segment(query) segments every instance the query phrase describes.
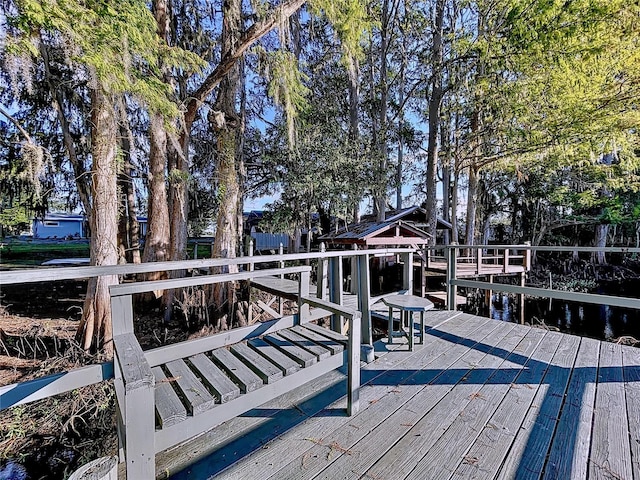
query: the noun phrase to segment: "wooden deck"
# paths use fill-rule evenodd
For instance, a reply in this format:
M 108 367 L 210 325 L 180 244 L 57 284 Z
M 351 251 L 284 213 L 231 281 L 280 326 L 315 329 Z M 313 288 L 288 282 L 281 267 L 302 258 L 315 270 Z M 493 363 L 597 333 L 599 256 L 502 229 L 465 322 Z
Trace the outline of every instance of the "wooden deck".
M 600 478 L 640 480 L 640 349 L 486 319 L 456 312 L 436 311 L 427 313 L 425 343 L 409 353 L 407 344 L 376 342 L 376 360 L 362 369 L 361 410 L 354 418 L 345 416 L 344 373 L 337 370 L 228 422 L 182 446 L 159 454 L 156 470 L 159 478 L 194 479 L 321 479 L 353 478 L 374 479 L 573 479 Z

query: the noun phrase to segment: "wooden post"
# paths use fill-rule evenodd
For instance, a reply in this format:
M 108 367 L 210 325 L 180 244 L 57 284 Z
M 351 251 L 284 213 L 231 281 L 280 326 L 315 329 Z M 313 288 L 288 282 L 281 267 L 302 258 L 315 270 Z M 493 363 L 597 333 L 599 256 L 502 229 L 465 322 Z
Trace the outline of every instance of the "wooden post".
M 503 271 L 504 273 L 508 273 L 509 265 L 509 254 L 510 256 L 509 248 L 505 248 L 504 250 L 503 257 Z
M 126 466 L 127 478 L 136 479 L 155 479 L 155 445 L 154 441 L 155 425 L 155 418 L 154 395 L 155 383 L 152 377 L 144 382 L 137 385 L 131 389 L 126 385 L 125 403 L 126 457 Z
M 357 256 L 353 256 L 351 259 L 351 269 L 349 287 L 349 293 L 356 294 L 358 293 L 357 287 L 358 265 L 357 260 Z M 352 250 L 358 250 L 358 246 L 356 244 L 352 245 Z
M 193 259 L 197 259 L 198 257 L 198 243 L 196 240 L 194 243 Z
M 279 296 L 278 297 L 278 301 L 279 309 L 278 311 L 281 316 L 283 315 L 284 307 L 284 299 L 281 295 Z M 281 257 L 284 253 L 284 248 L 282 242 L 280 242 L 278 252 Z M 280 268 L 284 268 L 285 263 L 283 259 L 280 262 Z M 284 274 L 280 274 L 280 278 L 284 280 Z
M 488 309 L 489 307 L 489 312 L 490 312 L 492 296 L 492 289 L 490 288 L 486 290 L 485 299 Z M 495 276 L 491 274 L 489 275 L 488 276 L 488 281 L 489 283 L 493 283 L 494 277 Z
M 424 254 L 426 264 L 426 268 L 430 268 L 432 251 L 434 251 L 432 249 L 427 246 L 424 246 L 424 250 L 425 256 Z
M 475 249 L 476 251 L 477 272 L 478 276 L 481 273 L 482 269 L 482 255 L 483 255 L 481 246 Z
M 448 310 L 457 310 L 456 293 L 457 289 L 453 282 L 456 278 L 457 248 L 458 247 L 453 243 L 446 248 L 447 256 L 447 265 L 446 286 L 447 292 L 446 305 L 445 305 Z
M 249 242 L 248 256 L 251 257 L 255 256 L 254 255 L 254 244 L 253 237 Z M 248 265 L 249 272 L 254 270 L 254 263 L 252 262 L 251 261 Z
M 120 425 L 119 437 L 123 443 L 126 459 L 127 478 L 138 479 L 155 479 L 155 402 L 154 398 L 155 378 L 140 346 L 132 331 L 114 335 L 114 372 L 119 412 L 125 425 Z M 116 308 L 115 315 L 121 315 L 119 308 L 126 303 L 116 301 L 111 304 Z M 130 301 L 130 294 L 119 298 Z
M 322 255 L 326 250 L 324 242 L 320 242 L 320 254 L 318 258 L 317 273 L 317 291 L 316 293 L 318 298 L 323 299 L 327 299 L 328 279 L 328 259 Z
M 423 299 L 426 295 L 426 274 L 425 259 L 427 254 L 428 256 L 428 250 L 424 249 L 425 255 L 426 256 L 421 259 L 420 270 L 420 295 Z
M 403 268 L 403 289 L 407 290 L 409 295 L 413 295 L 413 252 L 407 252 L 402 254 Z
M 342 257 L 331 257 L 329 265 L 329 301 L 336 304 L 341 305 L 343 304 L 343 288 L 342 284 L 343 278 L 343 270 Z M 344 335 L 342 320 L 340 315 L 333 314 L 331 318 L 331 329 Z
M 520 323 L 523 324 L 525 323 L 525 296 L 522 292 L 519 296 Z M 525 277 L 526 273 L 521 271 L 520 276 L 520 286 L 523 287 L 525 286 Z
M 358 309 L 362 314 L 362 344 L 371 346 L 373 345 L 370 309 L 370 282 L 369 259 L 369 254 L 364 254 L 357 257 L 357 275 Z
M 299 273 L 298 305 L 299 309 L 298 324 L 302 324 L 308 322 L 310 312 L 310 308 L 308 303 L 302 303 L 301 298 L 309 296 L 310 272 L 306 271 Z
M 133 322 L 133 308 L 132 295 L 126 295 L 122 296 L 115 296 L 111 297 L 111 304 L 112 328 L 114 337 L 126 333 L 133 333 L 134 329 Z
M 531 246 L 531 242 L 526 240 L 525 245 L 524 262 L 524 270 L 528 272 L 531 268 L 532 250 L 529 248 L 525 248 Z
M 359 409 L 360 366 L 360 347 L 359 342 L 361 335 L 360 329 L 361 323 L 360 312 L 356 312 L 351 318 L 349 324 L 350 330 L 348 340 L 348 371 L 347 414 L 350 416 L 356 414 Z

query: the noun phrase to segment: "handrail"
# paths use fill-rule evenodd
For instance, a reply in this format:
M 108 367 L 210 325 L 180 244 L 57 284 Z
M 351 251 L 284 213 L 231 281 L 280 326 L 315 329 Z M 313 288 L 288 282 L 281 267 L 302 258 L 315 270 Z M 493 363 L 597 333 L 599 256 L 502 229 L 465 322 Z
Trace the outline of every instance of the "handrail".
M 171 279 L 120 284 L 110 286 L 110 295 L 114 297 L 156 291 L 156 290 L 173 289 L 199 285 L 208 285 L 233 281 L 250 280 L 248 279 L 277 275 L 286 275 L 296 273 L 311 272 L 311 266 L 301 266 L 299 267 L 290 267 L 252 271 L 224 274 L 217 274 Z
M 485 249 L 521 249 L 526 251 L 524 257 L 526 263 L 531 251 L 563 252 L 610 253 L 640 253 L 640 248 L 628 247 L 593 247 L 557 246 L 505 245 L 448 245 L 444 247 L 447 254 L 447 275 L 446 279 L 447 291 L 447 305 L 455 305 L 456 287 L 465 287 L 535 296 L 539 297 L 592 304 L 606 305 L 640 310 L 640 299 L 599 294 L 575 292 L 524 286 L 524 279 L 522 285 L 513 285 L 473 280 L 465 280 L 457 278 L 456 265 L 458 257 L 456 253 L 460 250 L 472 249 L 476 250 Z M 516 254 L 509 257 L 516 258 Z
M 0 285 L 67 280 L 112 275 L 119 275 L 140 274 L 161 271 L 170 271 L 228 266 L 233 265 L 251 265 L 276 262 L 306 260 L 342 257 L 356 257 L 366 255 L 389 255 L 413 252 L 413 248 L 387 248 L 389 249 L 349 250 L 261 256 L 248 256 L 233 258 L 222 258 L 144 263 L 119 265 L 70 267 L 37 269 L 25 269 L 0 272 Z
M 98 364 L 77 368 L 28 381 L 7 385 L 0 387 L 0 411 L 11 407 L 28 403 L 71 391 L 79 388 L 96 384 L 114 377 L 113 362 L 106 362 Z
M 524 244 L 510 245 L 459 245 L 449 245 L 426 247 L 429 249 L 441 249 L 445 250 L 453 248 L 458 249 L 469 249 L 473 250 L 484 249 L 503 249 L 526 250 L 549 251 L 556 252 L 560 251 L 569 252 L 594 252 L 617 253 L 640 253 L 640 248 L 630 247 L 597 247 L 575 246 L 540 246 Z
M 607 295 L 565 291 L 561 290 L 527 287 L 505 284 L 492 283 L 479 281 L 457 279 L 452 282 L 457 286 L 484 289 L 488 289 L 510 293 L 524 294 L 555 299 L 600 305 L 602 304 L 619 307 L 636 309 L 640 310 L 640 299 L 624 297 L 619 297 Z

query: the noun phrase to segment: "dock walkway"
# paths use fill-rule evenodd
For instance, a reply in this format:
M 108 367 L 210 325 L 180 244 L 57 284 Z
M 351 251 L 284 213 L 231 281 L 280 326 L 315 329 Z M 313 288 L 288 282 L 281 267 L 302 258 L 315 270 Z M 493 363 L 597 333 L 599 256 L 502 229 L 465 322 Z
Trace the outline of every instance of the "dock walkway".
M 158 455 L 157 477 L 204 479 L 332 479 L 343 478 L 382 479 L 573 479 L 600 478 L 640 480 L 640 349 L 523 326 L 451 311 L 427 312 L 425 343 L 409 352 L 406 344 L 377 342 L 375 348 L 376 360 L 362 368 L 361 410 L 354 418 L 345 416 L 344 373 L 337 370 L 228 422 L 186 444 Z

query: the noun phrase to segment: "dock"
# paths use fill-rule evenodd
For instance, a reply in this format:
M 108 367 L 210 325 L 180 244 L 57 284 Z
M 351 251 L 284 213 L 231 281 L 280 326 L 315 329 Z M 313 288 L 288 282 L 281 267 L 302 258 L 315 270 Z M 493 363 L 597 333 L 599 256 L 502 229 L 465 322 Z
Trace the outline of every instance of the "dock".
M 410 352 L 400 338 L 390 345 L 383 341 L 375 342 L 375 361 L 362 366 L 361 412 L 351 418 L 343 414 L 345 373 L 337 370 L 229 421 L 183 445 L 159 454 L 157 461 L 157 478 L 194 479 L 278 479 L 347 478 L 378 479 L 585 479 L 589 478 L 640 479 L 640 349 L 449 311 L 427 312 L 425 342 Z

